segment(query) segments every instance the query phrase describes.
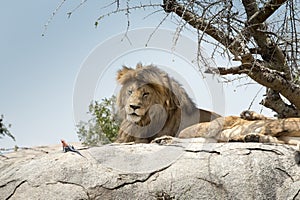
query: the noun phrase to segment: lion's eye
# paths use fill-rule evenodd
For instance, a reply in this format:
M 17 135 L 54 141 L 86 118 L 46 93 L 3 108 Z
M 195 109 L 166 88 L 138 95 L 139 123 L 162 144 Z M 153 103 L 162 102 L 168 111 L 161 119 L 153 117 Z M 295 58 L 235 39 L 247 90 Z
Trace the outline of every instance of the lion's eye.
M 145 98 L 149 96 L 149 92 L 145 92 L 144 94 L 143 92 L 143 97 Z
M 128 90 L 127 92 L 129 96 L 130 95 L 132 94 L 132 90 Z

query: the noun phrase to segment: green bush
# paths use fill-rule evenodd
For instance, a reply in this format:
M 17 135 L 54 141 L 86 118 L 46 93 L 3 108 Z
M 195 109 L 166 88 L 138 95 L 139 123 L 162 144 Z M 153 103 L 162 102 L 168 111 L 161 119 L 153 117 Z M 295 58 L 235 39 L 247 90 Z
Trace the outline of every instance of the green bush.
M 12 135 L 8 129 L 9 128 L 12 126 L 9 124 L 8 127 L 5 126 L 3 122 L 4 117 L 5 116 L 1 115 L 0 120 L 0 139 L 4 138 L 3 137 L 3 136 L 7 136 L 14 140 L 15 142 L 15 137 Z
M 91 103 L 89 106 L 89 114 L 93 117 L 87 122 L 80 122 L 77 126 L 77 133 L 79 138 L 82 143 L 86 145 L 93 146 L 99 144 L 106 144 L 115 141 L 118 133 L 120 124 L 120 120 L 118 119 L 115 111 L 115 107 L 116 97 L 112 96 L 111 98 L 107 98 L 103 99 L 100 103 L 96 101 Z

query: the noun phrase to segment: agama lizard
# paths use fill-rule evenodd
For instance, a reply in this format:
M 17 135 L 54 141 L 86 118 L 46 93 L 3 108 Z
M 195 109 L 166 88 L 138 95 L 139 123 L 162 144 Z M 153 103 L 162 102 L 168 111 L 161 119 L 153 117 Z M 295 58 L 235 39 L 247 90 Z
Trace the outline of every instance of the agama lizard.
M 61 139 L 61 142 L 63 147 L 63 151 L 65 152 L 69 152 L 70 151 L 78 154 L 83 157 L 85 157 L 76 149 L 75 149 L 73 145 L 69 145 L 64 141 L 66 140 Z

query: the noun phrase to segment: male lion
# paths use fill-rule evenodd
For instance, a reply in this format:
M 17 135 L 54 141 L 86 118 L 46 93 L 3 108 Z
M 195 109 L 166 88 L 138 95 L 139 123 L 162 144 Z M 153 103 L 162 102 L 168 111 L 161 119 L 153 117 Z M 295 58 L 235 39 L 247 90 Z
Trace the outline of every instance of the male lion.
M 155 138 L 160 137 L 165 135 L 170 136 L 177 136 L 181 130 L 187 127 L 200 122 L 208 122 L 221 116 L 209 111 L 198 109 L 178 82 L 172 78 L 165 72 L 154 66 L 142 66 L 141 64 L 137 64 L 136 69 L 129 68 L 124 66 L 123 69 L 119 70 L 117 76 L 117 80 L 122 86 L 117 98 L 117 105 L 119 108 L 119 116 L 123 119 L 120 129 L 118 138 L 116 142 L 142 142 L 146 143 L 150 142 Z

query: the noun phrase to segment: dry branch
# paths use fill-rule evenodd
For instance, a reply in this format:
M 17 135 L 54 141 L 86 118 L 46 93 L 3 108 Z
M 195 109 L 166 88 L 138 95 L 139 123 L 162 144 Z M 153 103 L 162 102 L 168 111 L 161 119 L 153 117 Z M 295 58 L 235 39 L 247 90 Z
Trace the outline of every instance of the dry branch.
M 267 2 L 263 8 L 259 9 L 256 13 L 252 15 L 248 21 L 249 24 L 254 24 L 261 23 L 265 22 L 267 18 L 268 18 L 283 4 L 288 0 L 272 0 L 268 2 Z
M 164 0 L 163 2 L 163 6 L 162 6 L 167 13 L 173 12 L 175 13 L 184 20 L 190 25 L 196 29 L 204 32 L 229 49 L 232 54 L 236 56 L 239 55 L 242 48 L 241 44 L 237 41 L 231 38 L 227 35 L 221 30 L 214 26 L 212 24 L 205 20 L 194 12 L 189 10 L 186 6 L 180 4 L 175 0 Z
M 265 62 L 269 62 L 269 68 L 284 72 L 287 74 L 289 79 L 291 78 L 290 71 L 287 65 L 286 59 L 284 54 L 280 48 L 275 43 L 264 30 L 266 30 L 266 26 L 264 23 L 266 19 L 270 17 L 270 15 L 274 13 L 285 1 L 283 0 L 272 0 L 265 4 L 264 8 L 259 9 L 257 4 L 255 0 L 243 0 L 242 2 L 245 8 L 248 20 L 247 21 L 248 29 L 251 35 L 254 39 L 260 50 L 261 55 Z
M 221 75 L 234 74 L 246 74 L 258 83 L 272 89 L 278 96 L 267 96 L 263 103 L 265 106 L 270 108 L 278 113 L 280 117 L 292 117 L 299 116 L 300 100 L 300 86 L 291 81 L 291 72 L 287 62 L 287 58 L 283 51 L 273 39 L 276 34 L 268 31 L 265 23 L 268 18 L 286 2 L 286 0 L 271 0 L 265 3 L 263 7 L 259 8 L 257 2 L 254 0 L 242 0 L 246 13 L 245 27 L 240 30 L 238 37 L 233 38 L 221 28 L 213 25 L 210 21 L 206 20 L 195 12 L 189 6 L 178 3 L 176 0 L 163 0 L 163 7 L 166 12 L 172 12 L 176 14 L 184 20 L 190 25 L 196 29 L 201 31 L 213 38 L 231 52 L 236 58 L 238 57 L 242 64 L 240 66 L 228 68 L 223 67 L 215 68 L 209 68 L 207 72 L 212 73 L 217 73 Z M 287 104 L 280 98 L 279 93 L 291 102 L 291 106 Z M 255 59 L 252 54 L 260 55 L 262 60 Z M 251 40 L 252 44 L 248 44 Z
M 300 117 L 300 112 L 293 105 L 285 103 L 281 97 L 280 97 L 279 93 L 274 91 L 275 90 L 268 89 L 267 92 L 266 96 L 261 102 L 261 104 L 273 110 L 277 113 L 278 113 L 277 117 L 279 118 L 296 117 Z
M 275 91 L 278 92 L 288 99 L 291 103 L 295 105 L 296 108 L 300 108 L 300 87 L 299 85 L 289 81 L 286 77 L 284 73 L 273 70 L 263 66 L 263 63 L 256 62 L 253 64 L 244 64 L 240 66 L 236 67 L 228 68 L 221 67 L 217 68 L 212 68 L 208 70 L 211 70 L 206 72 L 219 72 L 220 75 L 235 74 L 246 74 L 254 80 L 260 84 L 267 87 L 267 88 L 271 88 Z M 291 116 L 295 116 L 294 114 Z

